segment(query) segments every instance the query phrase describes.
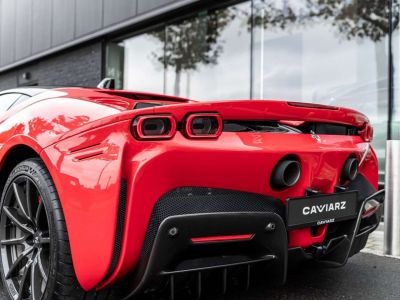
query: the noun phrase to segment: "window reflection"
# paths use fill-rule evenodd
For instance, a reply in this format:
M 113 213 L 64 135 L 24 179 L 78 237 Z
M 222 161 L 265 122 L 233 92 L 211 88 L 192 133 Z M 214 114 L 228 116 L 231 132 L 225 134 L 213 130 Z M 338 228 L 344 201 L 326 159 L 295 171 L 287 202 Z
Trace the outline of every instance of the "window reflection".
M 0 95 L 0 113 L 2 113 L 8 110 L 17 99 L 21 97 L 21 94 L 15 93 L 8 93 L 6 94 Z
M 263 98 L 289 99 L 348 107 L 361 111 L 369 117 L 375 129 L 374 145 L 380 161 L 380 167 L 383 172 L 384 165 L 385 145 L 387 134 L 388 98 L 388 64 L 387 37 L 388 30 L 387 5 L 385 1 L 312 1 L 256 0 L 253 18 L 254 48 L 253 62 L 254 66 L 253 98 Z
M 384 167 L 385 142 L 387 135 L 388 97 L 388 10 L 387 1 L 377 0 L 366 1 L 348 0 L 339 1 L 321 0 L 254 0 L 215 10 L 204 11 L 182 20 L 110 45 L 107 74 L 114 74 L 121 86 L 127 89 L 166 93 L 198 100 L 227 99 L 284 99 L 320 103 L 354 108 L 366 114 L 370 119 L 375 129 L 374 145 L 379 158 L 381 172 Z M 399 120 L 399 112 L 395 108 L 395 119 Z M 398 32 L 395 43 L 399 44 Z M 396 100 L 398 93 L 395 87 Z M 399 57 L 393 61 L 400 61 Z
M 107 75 L 117 78 L 117 86 L 122 86 L 127 89 L 166 93 L 178 96 L 194 98 L 199 100 L 237 98 L 248 99 L 250 95 L 250 89 L 251 33 L 247 25 L 248 18 L 251 10 L 251 2 L 240 4 L 221 9 L 200 13 L 196 16 L 125 40 L 119 43 L 114 43 L 108 47 Z M 123 56 L 122 66 L 118 59 Z M 123 72 L 123 81 L 120 77 Z
M 164 93 L 164 67 L 162 63 L 162 59 L 164 55 L 164 43 L 156 36 L 162 36 L 164 31 L 162 28 L 160 30 L 140 35 L 123 41 L 122 45 L 124 48 L 124 64 L 123 85 L 125 89 L 145 91 L 150 91 L 156 93 Z M 159 60 L 161 57 L 161 64 L 155 63 L 155 60 Z
M 250 11 L 250 2 L 238 5 L 218 10 L 189 19 L 177 24 L 170 25 L 166 29 L 166 43 L 165 60 L 167 68 L 166 87 L 166 93 L 199 99 L 250 98 L 250 54 L 251 36 L 246 26 L 246 17 Z

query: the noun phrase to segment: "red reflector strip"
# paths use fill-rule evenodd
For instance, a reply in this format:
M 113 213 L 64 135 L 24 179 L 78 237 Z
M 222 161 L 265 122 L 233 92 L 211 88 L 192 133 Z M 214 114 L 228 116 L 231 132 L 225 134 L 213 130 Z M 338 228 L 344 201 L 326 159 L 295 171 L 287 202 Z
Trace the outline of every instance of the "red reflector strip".
M 297 102 L 288 102 L 288 105 L 298 107 L 309 108 L 322 109 L 333 110 L 337 110 L 340 108 L 333 106 L 318 104 L 311 103 Z
M 254 234 L 243 234 L 241 235 L 234 235 L 220 236 L 200 237 L 195 238 L 191 238 L 191 241 L 194 243 L 209 243 L 216 242 L 235 241 L 239 241 L 250 240 L 253 238 Z
M 379 207 L 370 207 L 370 208 L 366 210 L 366 211 L 362 213 L 362 218 L 364 218 L 368 217 L 372 215 L 377 211 Z

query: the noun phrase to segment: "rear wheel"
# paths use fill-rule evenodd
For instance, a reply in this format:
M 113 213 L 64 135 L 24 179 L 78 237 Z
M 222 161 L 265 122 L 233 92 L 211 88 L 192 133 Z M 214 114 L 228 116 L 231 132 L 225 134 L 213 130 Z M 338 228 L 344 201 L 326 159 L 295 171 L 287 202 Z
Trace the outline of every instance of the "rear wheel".
M 24 161 L 17 165 L 11 173 L 5 185 L 1 199 L 0 218 L 0 242 L 1 274 L 4 285 L 11 299 L 47 300 L 52 299 L 84 299 L 85 294 L 78 284 L 72 264 L 67 233 L 63 214 L 57 192 L 49 173 L 41 160 L 36 158 Z

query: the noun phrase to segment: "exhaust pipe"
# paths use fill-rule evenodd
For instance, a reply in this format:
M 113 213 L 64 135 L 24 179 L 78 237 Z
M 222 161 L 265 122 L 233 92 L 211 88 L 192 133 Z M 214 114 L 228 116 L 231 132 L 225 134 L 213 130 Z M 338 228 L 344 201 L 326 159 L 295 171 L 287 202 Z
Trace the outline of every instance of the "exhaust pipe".
M 341 178 L 342 180 L 346 181 L 350 180 L 351 181 L 355 179 L 357 177 L 358 173 L 358 167 L 359 163 L 357 159 L 353 158 L 349 158 L 345 163 L 345 164 L 342 171 Z
M 298 182 L 300 178 L 301 172 L 301 167 L 299 162 L 295 160 L 291 159 L 284 159 L 278 163 L 273 172 L 271 176 L 271 187 L 277 190 L 286 188 L 294 186 Z

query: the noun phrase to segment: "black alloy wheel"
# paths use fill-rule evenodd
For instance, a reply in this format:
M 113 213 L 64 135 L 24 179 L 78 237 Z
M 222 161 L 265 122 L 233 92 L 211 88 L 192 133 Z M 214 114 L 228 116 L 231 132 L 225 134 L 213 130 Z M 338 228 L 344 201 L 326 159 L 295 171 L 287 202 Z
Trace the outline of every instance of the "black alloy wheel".
M 48 279 L 49 269 L 49 257 L 50 246 L 49 225 L 48 218 L 41 195 L 34 181 L 28 176 L 22 175 L 12 180 L 6 191 L 0 217 L 0 238 L 2 265 L 4 274 L 8 287 L 14 299 L 41 299 L 45 291 Z
M 4 289 L 10 298 L 14 300 L 45 300 L 88 299 L 86 294 L 79 285 L 73 267 L 67 230 L 62 209 L 54 183 L 44 163 L 38 158 L 31 158 L 20 163 L 12 170 L 4 186 L 0 205 L 0 271 Z

